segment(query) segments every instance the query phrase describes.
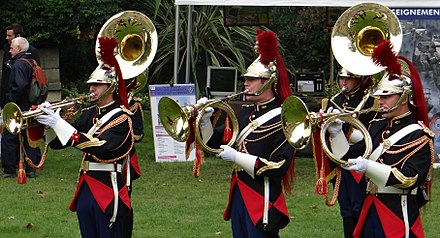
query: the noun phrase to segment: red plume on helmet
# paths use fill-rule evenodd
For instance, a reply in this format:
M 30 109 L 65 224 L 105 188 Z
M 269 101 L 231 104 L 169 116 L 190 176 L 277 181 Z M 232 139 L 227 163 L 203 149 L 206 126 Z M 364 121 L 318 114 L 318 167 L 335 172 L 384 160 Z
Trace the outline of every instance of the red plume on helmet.
M 409 68 L 409 76 L 411 80 L 412 84 L 412 97 L 413 105 L 415 106 L 413 110 L 412 110 L 415 114 L 418 121 L 424 121 L 422 122 L 426 125 L 425 126 L 429 127 L 428 113 L 423 89 L 420 77 L 416 68 L 410 60 L 400 55 L 396 57 L 406 62 L 408 64 Z
M 266 66 L 270 66 L 271 61 L 276 65 L 277 73 L 277 98 L 280 103 L 283 103 L 286 98 L 292 94 L 290 88 L 289 77 L 283 60 L 278 50 L 278 42 L 277 35 L 273 32 L 264 32 L 260 29 L 258 29 L 256 39 L 258 50 L 260 57 L 260 62 Z
M 410 109 L 415 116 L 418 121 L 422 121 L 428 128 L 429 126 L 428 115 L 426 103 L 423 89 L 421 81 L 417 70 L 411 61 L 403 56 L 399 55 L 396 56 L 392 50 L 392 46 L 390 42 L 384 40 L 380 40 L 376 46 L 373 52 L 372 57 L 373 61 L 377 64 L 384 67 L 389 76 L 389 80 L 395 80 L 399 79 L 403 74 L 411 79 L 412 94 L 412 98 L 410 98 L 414 107 L 410 107 Z M 404 61 L 408 65 L 409 69 L 402 70 L 402 66 L 399 60 Z
M 113 38 L 103 37 L 101 37 L 97 40 L 99 40 L 99 46 L 100 50 L 101 58 L 103 62 L 111 67 L 114 67 L 117 75 L 118 81 L 118 96 L 119 94 L 118 102 L 120 105 L 124 105 L 127 109 L 128 107 L 129 109 L 125 83 L 125 82 L 122 76 L 122 73 L 119 65 L 115 57 L 114 49 L 118 44 L 118 43 L 117 39 Z
M 375 48 L 372 55 L 373 62 L 381 66 L 386 68 L 386 70 L 389 74 L 390 75 L 399 77 L 402 74 L 401 67 L 397 60 L 397 57 L 392 50 L 392 45 L 390 41 L 383 40 L 379 40 L 378 43 Z

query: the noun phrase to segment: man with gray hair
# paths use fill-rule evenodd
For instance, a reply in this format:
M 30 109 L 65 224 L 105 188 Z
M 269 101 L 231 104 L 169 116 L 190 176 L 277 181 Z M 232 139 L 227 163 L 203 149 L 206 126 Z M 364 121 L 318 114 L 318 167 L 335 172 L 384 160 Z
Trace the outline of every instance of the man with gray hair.
M 32 79 L 33 69 L 29 64 L 20 59 L 25 59 L 32 60 L 30 55 L 26 53 L 29 48 L 29 44 L 25 37 L 17 37 L 12 39 L 9 52 L 13 63 L 9 80 L 9 86 L 5 96 L 5 103 L 10 102 L 17 104 L 21 111 L 28 111 L 32 105 L 31 104 L 27 95 L 29 91 L 30 84 Z M 18 135 L 14 135 L 6 130 L 3 133 L 1 142 L 2 160 L 2 166 L 4 169 L 4 173 L 0 173 L 0 178 L 16 177 L 16 167 L 20 158 L 20 147 L 22 142 L 24 148 L 24 152 L 31 160 L 34 164 L 38 164 L 41 159 L 41 153 L 38 147 L 36 148 L 31 148 L 26 137 L 26 133 L 22 133 L 23 137 L 20 144 L 20 139 Z M 29 177 L 35 177 L 35 169 L 26 164 L 26 175 Z

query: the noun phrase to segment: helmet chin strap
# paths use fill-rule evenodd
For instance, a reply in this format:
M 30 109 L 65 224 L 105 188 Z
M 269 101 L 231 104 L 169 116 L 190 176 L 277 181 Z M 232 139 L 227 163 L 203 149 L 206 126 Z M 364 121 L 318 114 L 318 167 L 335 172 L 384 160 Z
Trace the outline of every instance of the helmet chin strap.
M 257 96 L 261 94 L 267 89 L 274 85 L 275 93 L 276 91 L 276 73 L 272 73 L 270 78 L 269 78 L 267 83 L 262 86 L 258 91 L 254 93 L 247 94 L 245 95 L 253 96 Z
M 112 93 L 116 86 L 116 83 L 114 82 L 112 82 L 108 88 L 102 95 L 97 98 L 96 103 L 100 102 L 103 98 L 107 97 L 110 93 Z
M 403 88 L 403 92 L 400 98 L 393 107 L 392 107 L 387 111 L 390 112 L 396 109 L 410 96 L 411 92 L 410 88 L 408 86 L 404 86 Z

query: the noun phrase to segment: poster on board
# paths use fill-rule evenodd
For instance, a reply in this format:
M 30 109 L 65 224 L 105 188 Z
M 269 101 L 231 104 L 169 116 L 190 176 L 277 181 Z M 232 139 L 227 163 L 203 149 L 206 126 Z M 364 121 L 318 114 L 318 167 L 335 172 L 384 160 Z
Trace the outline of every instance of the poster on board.
M 413 62 L 417 69 L 423 86 L 426 101 L 428 109 L 428 115 L 430 122 L 430 129 L 435 133 L 434 144 L 434 149 L 437 156 L 440 152 L 440 8 L 390 8 L 400 20 L 403 33 L 403 40 L 401 49 L 399 54 L 404 56 Z M 436 163 L 439 164 L 439 159 L 436 155 Z
M 168 134 L 159 120 L 158 111 L 158 105 L 161 98 L 166 96 L 172 98 L 182 106 L 190 105 L 196 103 L 195 86 L 194 84 L 176 84 L 172 86 L 168 85 L 149 85 L 149 90 L 150 102 L 151 108 L 152 128 L 154 141 L 155 157 L 156 162 L 192 161 L 195 159 L 195 152 L 193 149 L 187 161 L 185 157 L 185 149 L 186 143 L 176 141 Z

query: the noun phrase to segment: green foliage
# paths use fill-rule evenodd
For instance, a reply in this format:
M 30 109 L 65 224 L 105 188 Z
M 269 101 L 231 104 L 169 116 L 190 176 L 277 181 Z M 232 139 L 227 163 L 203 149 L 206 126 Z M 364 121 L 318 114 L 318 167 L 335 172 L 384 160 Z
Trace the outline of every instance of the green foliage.
M 70 98 L 75 98 L 81 96 L 85 96 L 89 93 L 87 93 L 89 90 L 89 86 L 86 82 L 78 81 L 79 82 L 74 82 L 70 84 L 69 83 L 69 87 L 62 87 L 61 92 L 62 99 L 67 97 Z
M 5 26 L 17 22 L 22 24 L 29 39 L 37 48 L 58 47 L 60 54 L 60 71 L 62 84 L 68 87 L 71 82 L 85 81 L 97 65 L 95 54 L 96 37 L 104 22 L 113 15 L 124 10 L 136 10 L 144 13 L 152 19 L 157 30 L 159 38 L 158 50 L 149 71 L 149 84 L 170 83 L 174 81 L 175 23 L 175 5 L 173 0 L 123 0 L 119 1 L 105 0 L 78 0 L 74 1 L 64 0 L 35 0 L 22 2 L 12 1 L 5 1 L 0 12 L 0 25 Z M 177 64 L 180 84 L 185 76 L 186 58 L 189 53 L 191 61 L 191 82 L 203 82 L 207 65 L 226 66 L 236 66 L 240 72 L 244 72 L 246 68 L 257 56 L 253 49 L 255 42 L 255 30 L 261 27 L 228 27 L 224 25 L 223 8 L 219 6 L 194 6 L 192 12 L 191 50 L 187 53 L 188 13 L 188 7 L 180 6 L 178 39 L 180 43 Z M 280 39 L 281 53 L 289 72 L 294 72 L 298 69 L 304 69 L 308 71 L 320 71 L 329 72 L 330 32 L 325 26 L 325 7 L 272 7 L 270 11 L 270 25 L 262 29 L 275 31 Z M 199 87 L 204 88 L 204 83 L 200 83 Z
M 56 46 L 63 43 L 63 41 L 69 38 L 76 38 L 80 40 L 86 40 L 93 39 L 103 23 L 112 15 L 122 10 L 122 6 L 129 1 L 95 0 L 96 1 L 79 0 L 75 1 L 65 0 L 35 0 L 31 1 L 7 1 L 2 6 L 2 11 L 0 14 L 0 20 L 3 24 L 8 25 L 15 22 L 22 24 L 29 38 L 37 47 Z
M 151 110 L 150 99 L 149 95 L 148 88 L 145 89 L 134 95 L 134 97 L 141 99 L 141 104 L 143 109 L 146 110 Z
M 284 55 L 284 60 L 286 65 L 294 66 L 294 68 L 312 72 L 321 72 L 319 71 L 329 72 L 330 52 L 330 32 L 326 27 L 326 12 L 325 7 L 274 7 L 270 12 L 270 23 L 269 28 L 278 34 L 279 39 L 285 50 Z
M 184 71 L 186 60 L 186 56 L 189 52 L 191 59 L 191 68 L 193 81 L 197 79 L 197 65 L 236 66 L 242 73 L 246 67 L 256 56 L 252 49 L 255 42 L 255 32 L 256 28 L 248 27 L 225 27 L 224 23 L 222 7 L 214 6 L 194 6 L 192 26 L 191 51 L 187 52 L 187 41 L 188 23 L 187 19 L 188 11 L 187 7 L 180 7 L 179 36 L 180 45 L 179 52 L 178 68 L 180 72 Z M 175 47 L 175 8 L 174 1 L 168 0 L 164 1 L 137 1 L 143 4 L 146 12 L 150 12 L 159 36 L 159 47 L 154 61 L 150 68 L 150 83 L 168 83 L 173 82 L 173 67 Z
M 337 94 L 339 91 L 340 93 L 340 88 L 338 84 L 338 82 L 334 81 L 334 82 L 330 83 L 332 82 L 327 83 L 326 87 L 324 87 L 324 97 L 326 98 L 330 98 Z

